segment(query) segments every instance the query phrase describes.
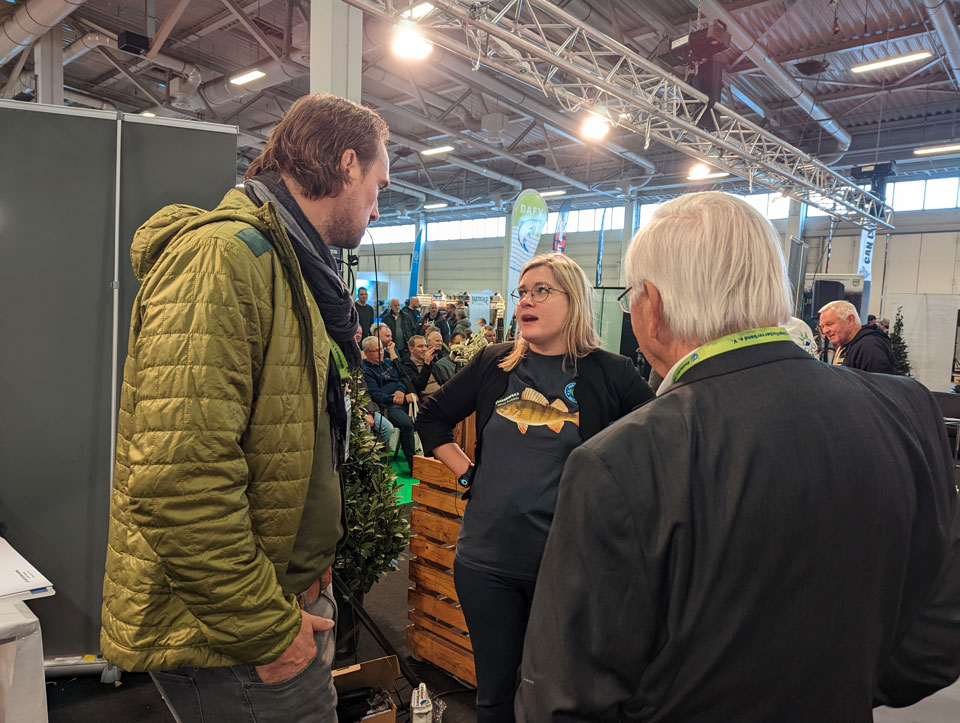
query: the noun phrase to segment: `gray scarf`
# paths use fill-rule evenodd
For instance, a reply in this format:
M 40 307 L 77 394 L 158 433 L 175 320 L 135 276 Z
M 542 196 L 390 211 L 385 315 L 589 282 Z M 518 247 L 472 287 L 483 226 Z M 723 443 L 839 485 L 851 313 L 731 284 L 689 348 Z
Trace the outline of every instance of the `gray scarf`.
M 307 219 L 278 174 L 265 173 L 244 182 L 244 193 L 260 206 L 273 201 L 291 240 L 305 280 L 320 311 L 327 331 L 343 352 L 350 367 L 359 367 L 362 360 L 355 336 L 359 318 L 352 300 L 352 295 L 338 272 L 336 261 L 317 231 Z

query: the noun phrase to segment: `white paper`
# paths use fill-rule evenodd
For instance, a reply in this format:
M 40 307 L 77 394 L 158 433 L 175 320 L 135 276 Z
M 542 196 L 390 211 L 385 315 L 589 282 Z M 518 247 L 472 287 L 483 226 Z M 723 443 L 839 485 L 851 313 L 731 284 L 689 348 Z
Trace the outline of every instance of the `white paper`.
M 0 537 L 0 600 L 11 599 L 27 599 L 46 596 L 54 594 L 52 583 L 24 558 L 4 539 Z

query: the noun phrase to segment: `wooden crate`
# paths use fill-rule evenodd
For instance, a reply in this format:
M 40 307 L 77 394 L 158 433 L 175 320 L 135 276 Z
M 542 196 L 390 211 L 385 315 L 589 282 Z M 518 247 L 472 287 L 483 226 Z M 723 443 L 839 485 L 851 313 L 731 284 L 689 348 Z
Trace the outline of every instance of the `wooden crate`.
M 412 586 L 408 589 L 409 617 L 411 622 L 407 629 L 407 646 L 411 652 L 463 680 L 477 685 L 471 644 L 454 585 L 453 567 L 456 541 L 466 503 L 460 497 L 455 477 L 442 463 L 434 459 L 418 456 L 414 458 L 413 475 L 420 483 L 412 487 L 412 498 L 415 505 L 411 511 L 411 530 L 410 549 L 413 556 L 409 567 Z M 473 443 L 466 447 L 472 456 Z

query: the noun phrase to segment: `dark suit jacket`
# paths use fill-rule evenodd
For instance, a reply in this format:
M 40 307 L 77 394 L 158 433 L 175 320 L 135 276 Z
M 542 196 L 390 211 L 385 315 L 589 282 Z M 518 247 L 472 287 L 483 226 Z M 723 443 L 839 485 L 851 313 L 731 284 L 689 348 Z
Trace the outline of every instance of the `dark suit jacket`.
M 527 633 L 516 710 L 521 721 L 816 721 L 869 722 L 873 704 L 907 705 L 949 683 L 960 673 L 960 538 L 952 463 L 939 410 L 930 392 L 912 380 L 827 366 L 786 341 L 734 350 L 694 365 L 674 387 L 582 445 L 570 455 L 561 481 L 556 513 L 540 571 Z

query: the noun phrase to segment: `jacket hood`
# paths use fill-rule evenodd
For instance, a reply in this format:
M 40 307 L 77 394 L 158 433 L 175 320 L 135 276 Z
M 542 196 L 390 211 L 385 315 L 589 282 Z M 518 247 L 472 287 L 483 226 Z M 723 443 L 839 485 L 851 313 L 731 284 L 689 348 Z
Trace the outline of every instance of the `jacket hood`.
M 889 336 L 878 327 L 864 325 L 851 341 L 850 344 L 870 336 L 877 336 L 889 341 Z
M 141 284 L 164 251 L 173 241 L 182 235 L 208 223 L 231 221 L 240 221 L 255 227 L 265 234 L 275 212 L 270 203 L 260 208 L 239 189 L 231 189 L 213 211 L 207 211 L 190 205 L 176 204 L 162 208 L 147 220 L 135 233 L 130 252 L 133 271 Z

